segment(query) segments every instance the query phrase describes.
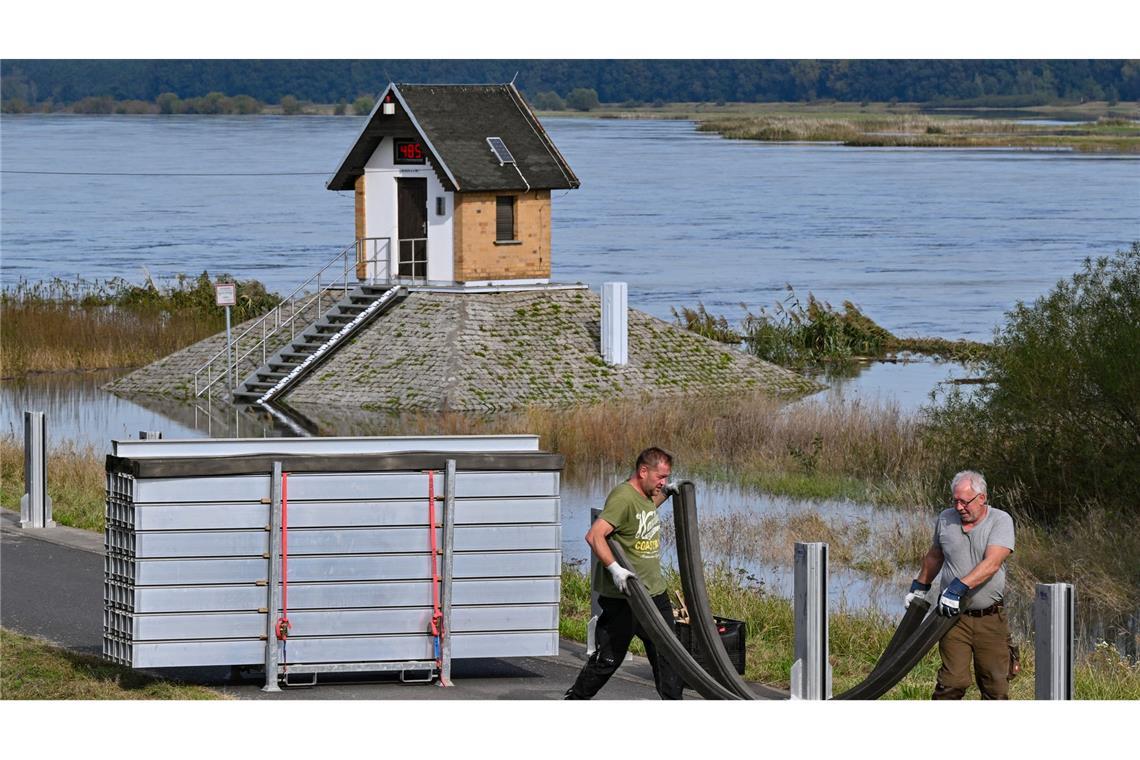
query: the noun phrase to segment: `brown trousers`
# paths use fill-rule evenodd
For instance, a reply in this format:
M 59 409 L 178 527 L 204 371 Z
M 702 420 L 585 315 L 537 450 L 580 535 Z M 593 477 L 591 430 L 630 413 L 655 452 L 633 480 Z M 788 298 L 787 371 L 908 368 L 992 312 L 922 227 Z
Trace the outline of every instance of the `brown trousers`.
M 970 685 L 970 663 L 972 655 L 975 677 L 982 699 L 1008 699 L 1008 673 L 1010 665 L 1009 634 L 1005 608 L 994 614 L 982 617 L 974 617 L 963 614 L 960 620 L 940 641 L 939 650 L 942 661 L 932 699 L 939 700 L 953 700 L 962 699 Z

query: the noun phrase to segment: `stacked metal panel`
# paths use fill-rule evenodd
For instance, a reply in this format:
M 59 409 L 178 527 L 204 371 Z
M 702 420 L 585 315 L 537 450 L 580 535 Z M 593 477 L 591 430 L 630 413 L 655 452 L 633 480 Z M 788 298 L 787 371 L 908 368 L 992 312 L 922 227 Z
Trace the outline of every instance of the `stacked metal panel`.
M 449 638 L 451 658 L 557 655 L 561 553 L 559 486 L 562 457 L 533 451 L 446 451 L 478 444 L 452 437 L 428 442 L 437 452 L 386 452 L 370 438 L 366 455 L 306 453 L 302 443 L 264 442 L 240 448 L 188 451 L 177 441 L 136 442 L 115 448 L 130 457 L 108 456 L 104 652 L 109 659 L 135 668 L 266 664 L 267 645 L 280 647 L 276 660 L 282 665 L 344 663 L 357 664 L 433 660 L 433 639 L 428 633 L 433 607 L 427 470 L 435 471 L 435 492 L 443 496 L 445 460 L 456 461 Z M 270 593 L 270 579 L 281 575 L 271 540 L 274 462 L 287 474 L 287 592 L 290 633 L 285 641 L 270 641 L 271 619 L 280 616 Z M 442 510 L 437 507 L 435 529 L 442 545 Z M 163 446 L 179 456 L 162 457 Z

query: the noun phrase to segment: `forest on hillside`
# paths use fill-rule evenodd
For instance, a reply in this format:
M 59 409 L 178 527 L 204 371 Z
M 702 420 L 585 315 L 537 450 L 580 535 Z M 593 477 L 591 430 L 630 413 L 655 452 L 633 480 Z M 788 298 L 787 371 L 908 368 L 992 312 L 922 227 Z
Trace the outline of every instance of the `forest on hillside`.
M 514 82 L 532 101 L 540 92 L 564 97 L 576 89 L 592 89 L 602 103 L 648 104 L 666 102 L 805 102 L 823 100 L 1005 106 L 1028 106 L 1089 100 L 1140 100 L 1140 60 L 293 60 L 0 60 L 0 96 L 7 106 L 21 105 L 43 111 L 95 97 L 152 103 L 162 96 L 186 99 L 210 95 L 245 96 L 264 103 L 279 104 L 287 97 L 315 103 L 351 103 L 360 97 L 373 97 L 389 81 L 423 83 Z

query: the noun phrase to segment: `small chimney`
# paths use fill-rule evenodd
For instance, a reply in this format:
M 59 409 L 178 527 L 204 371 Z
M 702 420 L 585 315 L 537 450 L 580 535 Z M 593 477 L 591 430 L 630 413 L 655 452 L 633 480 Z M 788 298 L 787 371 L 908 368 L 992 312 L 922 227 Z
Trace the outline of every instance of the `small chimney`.
M 603 284 L 601 326 L 601 349 L 604 361 L 612 366 L 625 366 L 628 362 L 628 290 L 626 282 L 608 282 Z

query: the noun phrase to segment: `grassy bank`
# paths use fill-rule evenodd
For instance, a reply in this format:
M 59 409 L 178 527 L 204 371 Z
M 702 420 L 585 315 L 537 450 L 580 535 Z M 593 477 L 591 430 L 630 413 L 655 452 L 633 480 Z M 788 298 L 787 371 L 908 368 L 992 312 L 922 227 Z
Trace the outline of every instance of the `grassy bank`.
M 133 670 L 109 663 L 97 657 L 75 653 L 55 646 L 45 641 L 16 633 L 6 629 L 0 629 L 0 700 L 208 700 L 225 698 L 222 694 L 208 688 L 182 684 L 152 677 Z
M 54 372 L 143 366 L 224 329 L 224 311 L 214 305 L 214 284 L 206 273 L 196 279 L 180 278 L 168 285 L 135 285 L 122 280 L 100 281 L 55 281 L 33 284 L 21 283 L 0 293 L 0 348 L 3 358 L 0 375 L 7 379 L 33 372 Z M 280 300 L 255 281 L 239 283 L 235 321 L 239 322 L 265 312 Z
M 560 111 L 539 112 L 541 116 L 625 119 L 695 120 L 698 130 L 714 132 L 728 138 L 767 141 L 824 141 L 864 147 L 1002 147 L 1075 150 L 1085 152 L 1140 153 L 1140 105 L 1131 102 L 1110 104 L 1106 102 L 1012 108 L 969 107 L 937 109 L 914 103 L 852 103 L 820 101 L 811 103 L 677 103 L 631 106 L 610 103 L 588 112 Z M 1078 123 L 1058 124 L 1023 123 L 1018 119 L 1038 119 Z M 979 118 L 999 110 L 1002 118 Z
M 710 603 L 716 614 L 746 622 L 746 679 L 787 689 L 793 657 L 794 629 L 791 601 L 773 595 L 747 577 L 721 569 L 707 574 Z M 833 692 L 837 694 L 865 679 L 886 646 L 897 622 L 873 612 L 840 612 L 829 615 L 831 664 L 833 669 Z M 1109 646 L 1100 646 L 1092 653 L 1079 656 L 1075 676 L 1075 690 L 1077 699 L 1115 699 L 1132 700 L 1140 698 L 1140 666 L 1121 657 Z M 590 607 L 588 578 L 577 569 L 566 565 L 562 575 L 562 636 L 584 642 Z M 883 698 L 888 699 L 929 699 L 939 664 L 936 648 Z M 1034 654 L 1031 646 L 1021 645 L 1023 671 L 1011 684 L 1011 699 L 1034 699 Z M 667 578 L 670 588 L 681 587 L 675 574 Z M 977 690 L 972 687 L 968 698 L 977 698 Z
M 60 524 L 87 530 L 100 531 L 104 530 L 105 488 L 105 452 L 97 451 L 93 446 L 79 447 L 70 442 L 52 449 L 49 453 L 47 481 L 48 493 L 53 503 L 53 518 Z M 18 512 L 20 499 L 24 492 L 24 457 L 22 441 L 8 435 L 0 438 L 0 506 Z

